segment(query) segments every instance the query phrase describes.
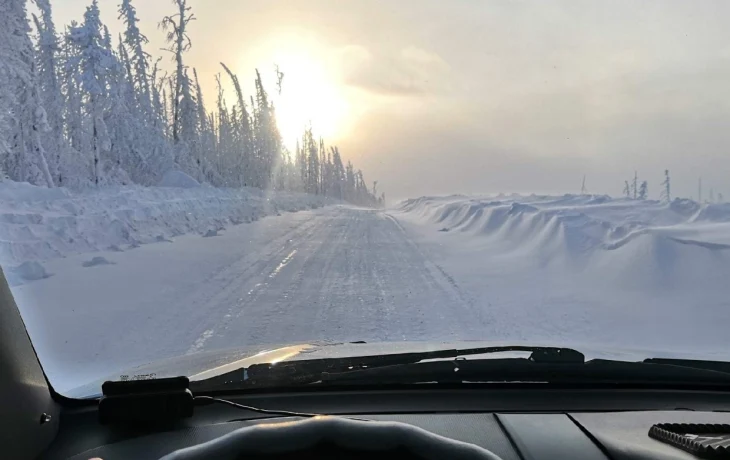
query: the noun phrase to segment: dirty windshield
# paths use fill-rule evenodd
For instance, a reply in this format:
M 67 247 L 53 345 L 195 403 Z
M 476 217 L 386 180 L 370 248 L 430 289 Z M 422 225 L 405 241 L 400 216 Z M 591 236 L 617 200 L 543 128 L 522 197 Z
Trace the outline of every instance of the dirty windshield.
M 222 365 L 407 352 L 492 344 L 571 347 L 587 355 L 634 361 L 650 357 L 730 360 L 730 175 L 730 36 L 727 32 L 730 2 L 635 1 L 257 0 L 17 0 L 0 4 L 0 264 L 49 381 L 59 393 L 80 397 L 98 394 L 102 381 L 174 376 L 209 377 Z

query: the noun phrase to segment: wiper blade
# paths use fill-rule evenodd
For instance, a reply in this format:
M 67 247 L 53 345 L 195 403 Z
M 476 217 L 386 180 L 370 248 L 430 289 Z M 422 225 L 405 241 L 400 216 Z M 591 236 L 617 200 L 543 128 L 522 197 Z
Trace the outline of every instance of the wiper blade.
M 344 372 L 323 374 L 321 382 L 329 384 L 395 384 L 487 382 L 491 383 L 528 382 L 559 384 L 610 385 L 617 384 L 686 387 L 715 387 L 726 390 L 730 387 L 730 373 L 693 367 L 687 367 L 672 365 L 595 359 L 584 363 L 570 362 L 538 362 L 530 359 L 518 358 L 492 359 L 441 361 L 389 366 L 371 369 L 361 369 Z
M 465 356 L 511 352 L 531 352 L 529 360 L 536 362 L 557 362 L 582 363 L 586 361 L 584 355 L 578 351 L 570 348 L 526 346 L 501 346 L 438 350 L 419 352 L 304 360 L 286 362 L 255 364 L 243 369 L 239 369 L 204 380 L 191 382 L 191 388 L 210 390 L 216 387 L 234 385 L 240 387 L 250 387 L 293 386 L 321 381 L 323 375 L 392 366 L 413 364 L 429 360 L 453 360 Z
M 686 367 L 690 368 L 711 370 L 716 371 L 730 373 L 730 362 L 722 361 L 699 360 L 685 359 L 659 358 L 651 358 L 643 360 L 643 363 L 652 364 L 659 364 Z

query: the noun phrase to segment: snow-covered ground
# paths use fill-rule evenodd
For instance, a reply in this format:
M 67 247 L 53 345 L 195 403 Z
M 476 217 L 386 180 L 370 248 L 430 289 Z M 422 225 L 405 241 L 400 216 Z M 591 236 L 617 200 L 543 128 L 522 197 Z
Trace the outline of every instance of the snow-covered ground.
M 25 264 L 25 269 L 12 271 L 14 293 L 44 367 L 52 382 L 62 391 L 137 365 L 186 354 L 234 347 L 351 341 L 416 341 L 501 340 L 675 352 L 700 352 L 709 357 L 730 358 L 725 330 L 730 320 L 730 299 L 726 285 L 730 275 L 730 210 L 727 205 L 703 205 L 678 200 L 669 205 L 596 196 L 472 198 L 468 197 L 418 198 L 384 211 L 341 205 L 327 206 L 317 197 L 204 188 L 126 188 L 85 194 L 0 183 L 0 230 L 4 246 L 3 269 Z M 279 210 L 304 210 L 281 214 Z
M 120 251 L 134 248 L 142 244 L 168 241 L 183 234 L 212 232 L 230 226 L 254 221 L 264 216 L 320 207 L 331 200 L 310 195 L 281 192 L 264 192 L 256 188 L 238 189 L 220 189 L 200 185 L 184 173 L 173 172 L 164 177 L 159 187 L 118 187 L 76 192 L 63 188 L 50 189 L 10 181 L 0 182 L 0 262 L 7 271 L 24 262 L 46 260 L 82 253 L 107 250 Z
M 461 291 L 411 242 L 396 221 L 383 212 L 341 205 L 265 218 L 253 223 L 231 227 L 216 237 L 207 238 L 194 234 L 178 237 L 173 243 L 144 245 L 132 251 L 83 254 L 47 261 L 44 265 L 52 277 L 14 287 L 14 292 L 37 350 L 51 381 L 62 390 L 147 362 L 202 351 L 248 346 L 353 341 L 450 340 L 489 337 L 496 331 L 487 311 L 465 300 Z M 93 263 L 95 257 L 104 257 L 101 263 Z
M 543 339 L 630 348 L 702 353 L 710 356 L 730 358 L 730 343 L 726 327 L 730 322 L 730 204 L 700 204 L 676 199 L 670 206 L 654 201 L 639 201 L 596 196 L 503 196 L 495 198 L 453 197 L 426 197 L 405 201 L 394 214 L 416 243 L 470 294 L 474 303 L 485 309 L 496 320 L 499 338 L 536 340 Z

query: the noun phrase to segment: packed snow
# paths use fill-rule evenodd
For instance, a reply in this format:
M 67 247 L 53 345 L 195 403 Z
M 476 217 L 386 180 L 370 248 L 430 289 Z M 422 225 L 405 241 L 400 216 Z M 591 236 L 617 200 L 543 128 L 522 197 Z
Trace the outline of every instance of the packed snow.
M 730 275 L 730 210 L 728 206 L 676 200 L 669 204 L 596 196 L 425 197 L 406 201 L 387 211 L 342 205 L 328 206 L 324 199 L 306 195 L 193 187 L 123 187 L 84 193 L 7 182 L 0 185 L 0 229 L 3 247 L 2 262 L 35 346 L 52 383 L 63 391 L 145 363 L 187 354 L 231 348 L 302 343 L 491 340 L 639 350 L 653 356 L 698 353 L 705 357 L 729 359 L 725 326 L 730 320 L 730 305 L 726 285 Z

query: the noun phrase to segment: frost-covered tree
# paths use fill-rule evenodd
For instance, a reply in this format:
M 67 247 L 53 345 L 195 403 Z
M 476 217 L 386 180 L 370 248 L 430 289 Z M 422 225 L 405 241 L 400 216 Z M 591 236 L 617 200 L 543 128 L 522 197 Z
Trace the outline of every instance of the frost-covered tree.
M 198 77 L 197 70 L 193 68 L 196 107 L 197 109 L 198 143 L 197 148 L 200 153 L 200 161 L 199 168 L 203 176 L 203 179 L 214 183 L 220 181 L 219 173 L 215 168 L 210 160 L 211 152 L 215 151 L 215 136 L 211 119 L 207 113 L 205 108 L 202 89 Z
M 671 202 L 671 184 L 669 170 L 665 170 L 664 174 L 666 179 L 662 182 L 662 186 L 661 199 L 666 202 Z
M 18 49 L 19 45 L 17 37 L 14 35 L 19 19 L 12 14 L 16 14 L 9 0 L 0 0 L 0 160 L 3 176 L 12 162 L 14 153 L 10 147 L 11 135 L 10 128 L 14 108 L 17 101 L 13 90 L 16 82 L 16 74 L 24 68 Z
M 92 173 L 93 183 L 98 184 L 103 181 L 102 156 L 111 150 L 111 141 L 106 123 L 104 121 L 104 112 L 108 108 L 111 78 L 117 71 L 118 62 L 112 52 L 110 40 L 100 20 L 100 13 L 97 0 L 93 0 L 91 5 L 85 10 L 83 23 L 79 26 L 72 27 L 65 38 L 79 52 L 71 56 L 66 64 L 72 76 L 78 83 L 78 87 L 84 93 L 83 97 L 86 115 L 90 121 L 91 127 Z
M 245 101 L 238 76 L 231 71 L 222 61 L 221 65 L 231 80 L 236 94 L 236 103 L 235 110 L 230 121 L 231 136 L 236 141 L 236 149 L 237 161 L 234 162 L 235 173 L 239 178 L 239 183 L 250 185 L 255 185 L 257 182 L 255 175 L 254 163 L 253 132 L 251 124 L 251 119 Z
M 631 197 L 631 189 L 628 181 L 625 181 L 625 185 L 623 191 L 623 193 L 627 199 Z
M 638 198 L 638 174 L 635 170 L 635 173 L 632 184 L 632 188 L 633 198 L 636 199 Z
M 319 194 L 320 174 L 319 150 L 316 142 L 314 138 L 311 126 L 306 129 L 302 141 L 302 148 L 307 159 L 307 175 L 306 192 L 313 194 Z
M 187 79 L 183 57 L 183 54 L 191 48 L 192 44 L 187 32 L 188 24 L 195 19 L 194 15 L 190 12 L 191 8 L 187 6 L 186 0 L 172 0 L 177 8 L 177 13 L 169 16 L 165 16 L 160 23 L 160 27 L 167 32 L 166 40 L 170 45 L 167 50 L 174 54 L 174 58 L 176 66 L 174 78 L 174 93 L 172 94 L 173 116 L 172 124 L 173 134 L 173 139 L 177 144 L 180 140 L 180 134 L 182 130 L 181 111 L 180 105 L 182 100 L 187 97 L 189 99 L 189 95 L 184 94 L 184 83 Z
M 356 193 L 355 195 L 356 187 L 356 178 L 355 174 L 354 167 L 349 160 L 346 167 L 345 192 L 345 200 L 347 201 L 354 202 L 356 199 Z
M 332 196 L 342 200 L 346 199 L 345 198 L 344 190 L 346 175 L 339 149 L 336 147 L 332 147 L 333 169 L 333 191 Z
M 131 81 L 136 99 L 143 113 L 149 117 L 153 110 L 153 106 L 151 86 L 150 71 L 149 66 L 150 56 L 144 49 L 144 45 L 148 44 L 148 39 L 139 29 L 137 25 L 138 21 L 136 10 L 130 0 L 123 0 L 119 7 L 119 18 L 123 20 L 125 27 L 123 43 L 129 49 L 129 60 L 130 68 L 128 72 Z
M 4 124 L 7 128 L 4 132 L 2 144 L 7 145 L 9 150 L 3 170 L 16 180 L 27 181 L 34 184 L 52 187 L 54 183 L 47 163 L 45 150 L 40 134 L 50 131 L 40 92 L 35 54 L 30 36 L 30 28 L 26 14 L 25 1 L 11 0 L 0 0 L 0 82 L 2 86 L 0 109 L 3 113 L 0 117 L 0 124 Z
M 49 130 L 41 135 L 42 142 L 47 152 L 47 160 L 55 185 L 63 185 L 59 167 L 65 147 L 65 141 L 63 137 L 63 107 L 64 103 L 59 80 L 58 65 L 60 46 L 53 19 L 51 5 L 49 0 L 34 0 L 40 14 L 40 18 L 34 14 L 33 18 L 37 34 L 36 38 L 37 48 L 36 57 L 38 73 L 38 79 L 42 103 L 47 115 Z
M 234 137 L 231 119 L 226 103 L 221 82 L 220 74 L 216 74 L 216 79 L 218 92 L 217 103 L 217 132 L 216 138 L 217 144 L 216 157 L 214 160 L 218 173 L 222 175 L 222 185 L 231 186 L 234 177 L 239 179 L 239 185 L 243 181 L 234 161 L 233 152 L 234 148 L 233 141 Z
M 165 30 L 175 66 L 171 75 L 163 74 L 145 49 L 149 42 L 139 29 L 139 19 L 131 0 L 121 0 L 117 12 L 124 27 L 115 46 L 108 28 L 100 21 L 99 0 L 92 0 L 80 22 L 72 21 L 59 36 L 52 18 L 51 0 L 33 0 L 39 9 L 32 17 L 35 41 L 31 40 L 25 0 L 0 0 L 0 176 L 46 186 L 80 187 L 131 183 L 154 186 L 168 170 L 176 168 L 212 185 L 234 187 L 247 186 L 304 191 L 370 205 L 379 203 L 367 187 L 362 173 L 349 162 L 346 169 L 338 147 L 328 147 L 320 137 L 317 141 L 311 127 L 305 130 L 293 156 L 284 146 L 278 127 L 274 99 L 281 94 L 284 73 L 276 66 L 273 81 L 277 89 L 273 100 L 266 91 L 264 75 L 255 71 L 253 93 L 245 97 L 238 76 L 223 64 L 235 91 L 235 102 L 226 104 L 219 76 L 217 105 L 209 113 L 196 69 L 187 68 L 182 58 L 191 45 L 187 27 L 194 19 L 186 0 L 173 0 L 177 12 L 161 19 L 160 26 Z
M 177 11 L 174 15 L 165 16 L 160 23 L 160 27 L 167 32 L 168 51 L 174 54 L 175 72 L 171 79 L 171 114 L 172 137 L 175 145 L 175 160 L 178 167 L 197 178 L 204 180 L 203 165 L 204 161 L 203 152 L 200 151 L 198 103 L 193 93 L 192 84 L 183 57 L 185 52 L 191 48 L 192 44 L 187 31 L 190 23 L 196 19 L 187 5 L 187 0 L 173 0 L 173 4 L 177 7 Z
M 271 179 L 273 168 L 279 158 L 281 151 L 281 139 L 276 123 L 275 109 L 270 102 L 260 74 L 257 69 L 255 82 L 256 94 L 254 112 L 253 135 L 253 151 L 255 178 L 254 186 L 266 189 Z
M 638 195 L 638 199 L 645 200 L 648 198 L 648 182 L 646 181 L 642 181 L 640 185 Z

